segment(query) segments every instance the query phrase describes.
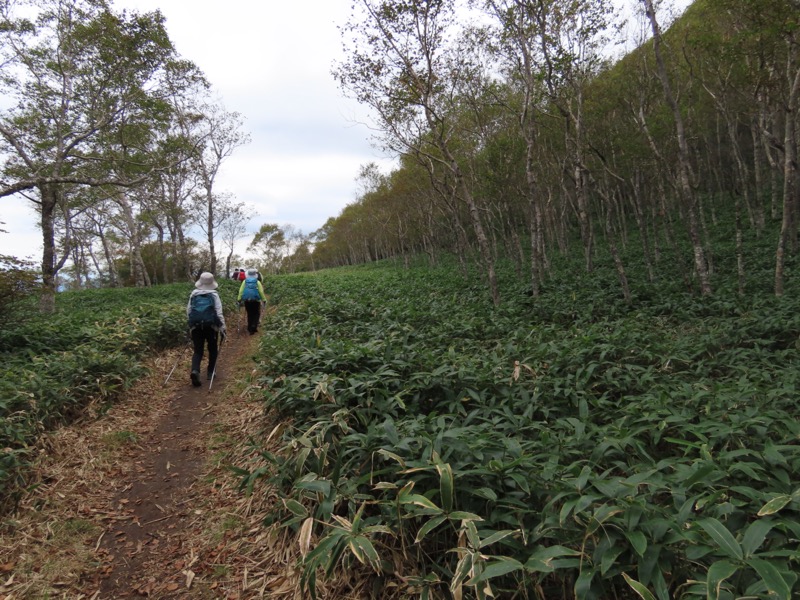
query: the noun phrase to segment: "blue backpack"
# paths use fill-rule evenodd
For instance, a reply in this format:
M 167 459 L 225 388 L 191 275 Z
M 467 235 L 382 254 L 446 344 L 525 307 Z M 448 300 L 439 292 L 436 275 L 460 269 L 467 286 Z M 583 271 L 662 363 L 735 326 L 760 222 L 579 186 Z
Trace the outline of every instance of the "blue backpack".
M 212 326 L 217 325 L 217 317 L 214 299 L 214 294 L 210 293 L 206 294 L 198 294 L 191 297 L 191 305 L 189 315 L 189 324 L 191 328 L 208 325 Z
M 245 301 L 260 300 L 260 295 L 258 289 L 258 282 L 257 278 L 247 278 L 244 283 L 244 288 L 241 299 Z

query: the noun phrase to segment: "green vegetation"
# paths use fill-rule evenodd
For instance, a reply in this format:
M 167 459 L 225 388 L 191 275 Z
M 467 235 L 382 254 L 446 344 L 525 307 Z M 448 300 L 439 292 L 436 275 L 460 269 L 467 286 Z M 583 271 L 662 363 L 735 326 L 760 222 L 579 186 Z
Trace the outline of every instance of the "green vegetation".
M 257 494 L 263 477 L 279 488 L 284 508 L 274 519 L 310 543 L 303 564 L 303 583 L 313 592 L 318 577 L 361 563 L 381 576 L 375 580 L 422 598 L 468 597 L 605 598 L 790 598 L 797 581 L 800 496 L 796 475 L 800 466 L 800 409 L 797 404 L 800 319 L 796 288 L 781 298 L 770 295 L 770 238 L 752 242 L 751 284 L 765 292 L 748 297 L 718 291 L 714 297 L 691 296 L 669 276 L 647 285 L 643 260 L 628 255 L 634 301 L 628 305 L 615 284 L 612 258 L 598 254 L 595 273 L 582 274 L 580 264 L 557 264 L 541 297 L 533 298 L 508 268 L 498 269 L 504 302 L 496 309 L 478 273 L 465 280 L 454 267 L 400 269 L 387 264 L 279 277 L 266 283 L 278 310 L 268 318 L 261 355 L 265 406 L 284 420 L 281 452 L 260 451 L 267 462 L 262 468 L 240 471 L 242 488 Z M 718 289 L 735 289 L 735 265 L 719 262 Z M 673 262 L 666 258 L 658 267 L 665 274 Z
M 36 280 L 35 273 L 31 271 L 32 264 L 22 261 L 10 256 L 0 255 L 0 327 L 9 322 L 22 317 L 21 311 L 26 299 L 36 291 Z
M 57 314 L 44 316 L 31 305 L 21 318 L 0 327 L 0 490 L 0 508 L 10 508 L 27 485 L 26 469 L 32 449 L 41 433 L 57 425 L 79 417 L 89 404 L 108 407 L 142 373 L 142 360 L 147 354 L 186 342 L 186 322 L 185 307 L 191 287 L 189 283 L 142 289 L 109 289 L 68 292 L 57 295 Z M 235 298 L 235 283 L 222 280 L 223 298 Z

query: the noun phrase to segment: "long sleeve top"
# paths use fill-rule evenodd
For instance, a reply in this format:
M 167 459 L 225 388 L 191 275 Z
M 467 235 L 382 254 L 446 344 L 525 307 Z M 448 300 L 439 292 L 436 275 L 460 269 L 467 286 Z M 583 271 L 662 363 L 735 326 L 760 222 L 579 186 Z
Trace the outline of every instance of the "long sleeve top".
M 266 302 L 267 300 L 263 287 L 262 282 L 257 280 L 257 287 L 259 295 L 260 302 Z M 237 301 L 241 301 L 246 284 L 246 280 L 242 282 L 238 294 Z

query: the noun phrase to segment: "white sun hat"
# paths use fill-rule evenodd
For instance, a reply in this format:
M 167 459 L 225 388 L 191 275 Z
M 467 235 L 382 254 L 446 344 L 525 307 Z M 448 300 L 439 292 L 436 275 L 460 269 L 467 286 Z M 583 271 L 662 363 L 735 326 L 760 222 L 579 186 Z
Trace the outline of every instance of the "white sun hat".
M 195 284 L 195 288 L 202 290 L 215 290 L 218 288 L 218 284 L 215 279 L 212 273 L 208 272 L 203 272 Z

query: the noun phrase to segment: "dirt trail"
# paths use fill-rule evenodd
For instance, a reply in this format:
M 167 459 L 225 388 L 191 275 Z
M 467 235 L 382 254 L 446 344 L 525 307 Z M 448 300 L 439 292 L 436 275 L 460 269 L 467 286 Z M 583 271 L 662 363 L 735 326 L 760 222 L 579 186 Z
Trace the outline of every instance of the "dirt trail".
M 232 343 L 223 345 L 214 381 L 198 387 L 190 386 L 187 367 L 174 373 L 173 393 L 155 428 L 129 457 L 127 484 L 117 492 L 110 507 L 117 515 L 128 517 L 109 526 L 98 550 L 107 567 L 100 583 L 100 598 L 160 595 L 181 590 L 192 590 L 191 598 L 199 598 L 202 585 L 199 580 L 192 591 L 199 557 L 191 542 L 193 523 L 203 512 L 197 508 L 203 488 L 197 480 L 202 475 L 207 459 L 206 437 L 215 416 L 214 407 L 228 392 L 226 374 L 235 376 L 236 364 L 243 353 L 251 350 L 250 338 L 235 338 Z
M 222 348 L 212 388 L 189 385 L 189 348 L 178 349 L 153 361 L 150 372 L 123 401 L 98 418 L 50 434 L 37 471 L 41 486 L 26 498 L 19 512 L 3 521 L 0 530 L 0 600 L 32 598 L 108 599 L 125 598 L 206 598 L 295 597 L 292 557 L 259 523 L 269 499 L 246 499 L 236 489 L 236 478 L 226 468 L 231 452 L 242 452 L 241 438 L 264 427 L 257 388 L 248 381 L 259 336 L 237 335 L 235 330 Z M 166 387 L 163 381 L 177 359 L 179 364 Z

